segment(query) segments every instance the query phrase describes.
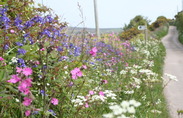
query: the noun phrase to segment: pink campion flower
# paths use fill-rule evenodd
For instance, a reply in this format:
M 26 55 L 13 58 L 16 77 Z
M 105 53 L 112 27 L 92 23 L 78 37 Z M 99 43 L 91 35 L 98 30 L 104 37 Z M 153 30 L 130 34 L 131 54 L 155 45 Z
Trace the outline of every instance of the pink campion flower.
M 94 95 L 94 91 L 90 90 L 89 93 L 90 95 Z
M 27 67 L 23 69 L 22 72 L 25 76 L 28 76 L 32 74 L 32 69 Z
M 25 94 L 26 95 L 28 95 L 30 92 L 30 88 L 27 88 L 27 85 L 25 83 L 21 83 L 18 87 L 18 90 Z
M 126 63 L 125 66 L 128 67 L 128 63 Z
M 81 72 L 80 68 L 76 68 L 71 71 L 72 79 L 77 79 L 79 77 L 83 76 L 82 71 Z
M 80 71 L 76 74 L 78 77 L 82 77 L 82 75 L 83 75 L 81 71 Z
M 101 96 L 105 96 L 105 95 L 102 90 L 101 92 L 100 90 L 99 95 Z
M 41 48 L 40 51 L 45 51 L 45 48 Z
M 18 67 L 16 67 L 16 71 L 17 73 L 21 73 L 23 69 Z
M 22 79 L 20 78 L 16 75 L 11 75 L 11 79 L 9 80 L 7 80 L 7 82 L 12 83 L 16 83 L 20 81 Z
M 90 51 L 89 53 L 93 56 L 96 56 L 97 52 L 98 51 L 96 47 L 93 47 Z
M 32 99 L 28 98 L 29 97 L 24 97 L 23 105 L 26 106 L 28 106 L 32 103 Z
M 12 29 L 11 28 L 10 33 L 14 34 L 12 33 L 14 33 L 16 32 Z
M 4 61 L 4 58 L 0 57 L 0 61 Z
M 53 99 L 52 97 L 51 102 L 53 105 L 58 105 L 58 99 L 54 98 Z
M 89 107 L 88 103 L 85 103 L 85 108 L 88 108 Z
M 38 61 L 33 62 L 38 65 L 41 63 Z
M 87 66 L 85 65 L 81 66 L 84 68 L 82 69 L 87 69 Z
M 109 82 L 106 80 L 102 80 L 102 83 L 107 84 Z
M 25 110 L 25 115 L 28 116 L 32 113 L 30 112 L 32 111 L 28 110 L 26 112 Z
M 20 91 L 26 95 L 30 93 L 30 88 L 28 88 L 32 86 L 31 82 L 32 84 L 32 79 L 30 78 L 28 78 L 24 80 L 19 84 L 18 89 Z

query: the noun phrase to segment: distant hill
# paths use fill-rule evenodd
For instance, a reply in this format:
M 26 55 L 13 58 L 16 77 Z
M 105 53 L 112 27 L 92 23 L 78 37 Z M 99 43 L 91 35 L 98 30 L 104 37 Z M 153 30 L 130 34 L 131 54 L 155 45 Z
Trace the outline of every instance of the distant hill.
M 69 27 L 67 33 L 69 34 L 73 31 L 75 33 L 79 33 L 83 32 L 83 30 L 89 33 L 95 33 L 95 28 L 88 28 L 74 27 Z M 122 28 L 100 28 L 100 32 L 101 34 L 106 33 L 110 33 L 115 32 L 113 33 L 118 33 L 122 32 Z

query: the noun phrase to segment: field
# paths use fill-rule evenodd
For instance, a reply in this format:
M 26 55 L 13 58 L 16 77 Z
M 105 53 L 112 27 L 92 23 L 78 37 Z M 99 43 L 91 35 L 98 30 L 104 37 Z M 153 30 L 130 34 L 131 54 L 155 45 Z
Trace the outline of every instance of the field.
M 1 46 L 0 51 L 0 118 L 22 118 L 26 117 L 35 118 L 99 118 L 103 117 L 108 118 L 167 118 L 169 117 L 163 93 L 164 86 L 162 83 L 162 70 L 165 53 L 165 49 L 160 40 L 152 38 L 145 41 L 143 33 L 128 41 L 121 41 L 115 33 L 118 29 L 111 33 L 106 33 L 112 29 L 105 29 L 101 39 L 99 39 L 90 33 L 78 35 L 71 35 L 67 32 L 68 28 L 62 24 L 57 23 L 54 17 L 49 15 L 43 16 L 35 15 L 27 19 L 23 17 L 17 16 L 13 18 L 8 13 L 6 7 L 1 6 L 0 12 L 1 20 L 1 27 L 0 32 L 1 38 L 0 42 Z

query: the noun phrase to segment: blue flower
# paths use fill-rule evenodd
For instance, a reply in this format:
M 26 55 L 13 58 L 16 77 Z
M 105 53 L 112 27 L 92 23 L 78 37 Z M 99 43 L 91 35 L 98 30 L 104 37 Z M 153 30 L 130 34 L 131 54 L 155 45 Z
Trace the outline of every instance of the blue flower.
M 60 61 L 64 61 L 69 59 L 69 57 L 65 56 L 61 56 L 59 60 Z
M 8 50 L 9 49 L 9 45 L 7 44 L 4 45 L 4 50 Z
M 47 110 L 53 114 L 51 115 L 54 115 L 55 117 L 56 113 L 51 109 Z
M 6 28 L 4 29 L 8 29 L 10 26 L 9 25 L 10 19 L 4 14 L 0 16 L 0 24 L 4 24 L 2 25 Z
M 21 24 L 22 22 L 22 21 L 19 16 L 17 16 L 14 21 L 14 25 L 20 30 L 21 30 L 25 27 Z
M 51 21 L 55 20 L 49 15 L 48 14 L 45 18 L 45 21 L 51 23 L 53 22 Z
M 37 111 L 33 111 L 32 115 L 35 115 L 40 113 Z
M 34 24 L 34 22 L 30 20 L 28 21 L 23 25 L 27 28 L 29 28 L 33 26 Z
M 57 51 L 63 51 L 63 48 L 60 46 L 58 46 L 57 49 Z
M 33 21 L 37 23 L 44 23 L 43 18 L 39 16 L 36 16 L 30 20 Z
M 19 65 L 20 63 L 19 67 L 26 67 L 25 62 L 22 58 L 19 58 L 18 61 Z
M 48 29 L 44 29 L 44 32 L 43 30 L 42 35 L 47 35 L 50 39 L 52 37 L 51 34 L 51 33 Z
M 44 97 L 44 95 L 48 96 L 47 93 L 46 95 L 44 90 L 40 90 L 40 92 Z
M 81 53 L 81 47 L 75 46 L 74 50 L 75 48 L 74 52 L 74 56 L 79 56 Z
M 19 42 L 16 42 L 16 45 L 19 46 L 23 46 L 23 44 Z
M 2 15 L 6 13 L 7 11 L 7 9 L 5 8 L 0 8 L 0 15 Z
M 25 55 L 26 51 L 27 50 L 22 49 L 18 49 L 17 53 L 18 51 L 18 55 L 23 54 L 21 55 Z

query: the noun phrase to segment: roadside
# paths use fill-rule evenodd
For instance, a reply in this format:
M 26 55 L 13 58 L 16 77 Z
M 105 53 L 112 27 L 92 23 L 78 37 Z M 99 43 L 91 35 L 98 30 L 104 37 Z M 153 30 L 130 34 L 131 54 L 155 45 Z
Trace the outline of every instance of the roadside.
M 168 35 L 165 36 L 162 40 L 163 43 L 166 49 L 166 52 L 167 54 L 165 59 L 164 72 L 165 73 L 171 74 L 177 77 L 178 81 L 179 82 L 171 81 L 165 88 L 164 93 L 167 100 L 169 111 L 170 109 L 170 114 L 172 118 L 182 118 L 180 117 L 182 116 L 178 116 L 177 111 L 179 110 L 183 110 L 183 91 L 182 93 L 183 87 L 183 48 L 182 44 L 179 43 L 178 38 L 178 32 L 174 26 L 170 26 L 169 29 Z M 165 76 L 165 82 L 167 81 Z M 182 117 L 183 118 L 183 115 Z

